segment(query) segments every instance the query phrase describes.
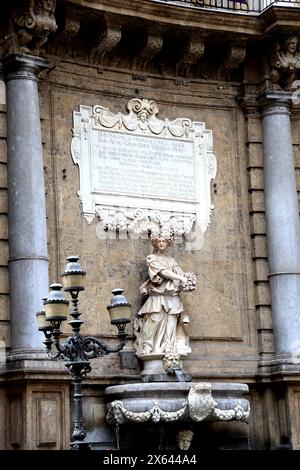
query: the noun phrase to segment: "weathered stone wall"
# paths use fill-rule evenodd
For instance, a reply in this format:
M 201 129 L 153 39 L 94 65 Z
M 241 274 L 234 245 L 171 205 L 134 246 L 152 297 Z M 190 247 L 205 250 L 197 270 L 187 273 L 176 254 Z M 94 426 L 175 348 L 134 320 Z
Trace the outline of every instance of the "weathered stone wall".
M 97 68 L 87 67 L 63 62 L 48 74 L 44 74 L 41 84 L 43 133 L 46 181 L 49 249 L 50 255 L 50 278 L 53 282 L 63 269 L 66 257 L 72 253 L 78 254 L 87 273 L 86 290 L 82 295 L 81 309 L 85 318 L 84 332 L 110 337 L 115 333 L 109 322 L 105 306 L 109 303 L 111 289 L 116 286 L 123 287 L 136 312 L 141 304 L 139 286 L 146 276 L 145 257 L 153 248 L 148 240 L 99 240 L 96 233 L 97 221 L 89 225 L 82 216 L 80 202 L 76 193 L 79 189 L 79 170 L 73 163 L 70 152 L 72 112 L 78 110 L 79 104 L 91 106 L 98 104 L 109 107 L 110 111 L 126 113 L 126 106 L 129 99 L 140 96 L 156 100 L 160 109 L 159 118 L 185 117 L 206 123 L 206 128 L 213 130 L 214 150 L 218 164 L 217 176 L 212 189 L 215 208 L 211 224 L 205 235 L 204 248 L 199 251 L 186 251 L 183 244 L 177 244 L 172 250 L 173 255 L 184 269 L 194 271 L 198 278 L 198 288 L 194 294 L 184 294 L 184 303 L 191 318 L 190 334 L 193 352 L 186 362 L 186 368 L 196 378 L 230 376 L 234 378 L 251 377 L 255 374 L 257 357 L 255 300 L 252 273 L 250 222 L 248 207 L 247 159 L 245 147 L 244 117 L 235 100 L 237 90 L 234 85 L 200 80 L 188 81 L 163 78 L 153 75 L 142 81 L 134 79 L 131 73 L 107 71 L 99 74 Z

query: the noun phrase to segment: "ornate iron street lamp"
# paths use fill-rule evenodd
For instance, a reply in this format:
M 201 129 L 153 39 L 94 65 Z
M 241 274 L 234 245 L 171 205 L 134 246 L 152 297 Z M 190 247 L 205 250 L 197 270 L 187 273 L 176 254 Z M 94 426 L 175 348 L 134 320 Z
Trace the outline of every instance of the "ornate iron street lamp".
M 61 276 L 63 286 L 57 283 L 50 285 L 50 291 L 47 297 L 43 298 L 44 310 L 37 313 L 38 329 L 44 333 L 45 337 L 44 343 L 49 357 L 56 360 L 66 360 L 65 364 L 74 380 L 74 424 L 70 447 L 76 450 L 89 449 L 89 444 L 84 441 L 86 434 L 83 426 L 82 405 L 82 378 L 91 371 L 90 359 L 118 352 L 125 346 L 126 331 L 125 333 L 126 324 L 131 321 L 131 307 L 123 293 L 123 289 L 112 289 L 113 296 L 110 304 L 107 308 L 109 312 L 112 324 L 116 325 L 118 331 L 117 335 L 121 343 L 113 348 L 92 336 L 81 336 L 80 329 L 84 321 L 79 318 L 81 314 L 78 309 L 78 293 L 84 289 L 83 283 L 86 272 L 80 267 L 78 256 L 70 256 L 64 271 Z M 61 344 L 60 339 L 62 322 L 67 320 L 69 301 L 65 299 L 62 288 L 71 295 L 72 306 L 70 314 L 73 319 L 68 322 L 72 328 L 72 335 Z M 57 352 L 53 351 L 53 343 Z

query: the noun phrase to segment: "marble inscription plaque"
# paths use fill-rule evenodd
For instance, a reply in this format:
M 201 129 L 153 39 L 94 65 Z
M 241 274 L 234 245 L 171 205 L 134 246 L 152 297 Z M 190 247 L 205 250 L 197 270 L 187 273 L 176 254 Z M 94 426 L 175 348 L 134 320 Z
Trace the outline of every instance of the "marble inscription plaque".
M 130 135 L 104 131 L 98 134 L 98 141 L 97 158 L 95 159 L 94 186 L 95 191 L 161 199 L 188 201 L 196 201 L 195 184 L 195 161 L 193 149 L 193 142 L 155 137 Z
M 116 231 L 125 234 L 134 233 L 135 237 L 164 226 L 173 230 L 179 236 L 187 236 L 194 228 L 204 233 L 209 224 L 212 209 L 210 189 L 211 180 L 215 177 L 217 167 L 212 145 L 212 132 L 206 129 L 204 122 L 194 122 L 187 118 L 179 118 L 172 120 L 157 118 L 158 108 L 156 102 L 145 99 L 131 99 L 127 105 L 128 114 L 112 113 L 109 109 L 99 105 L 92 107 L 80 105 L 79 110 L 73 113 L 73 136 L 71 147 L 73 162 L 79 166 L 80 176 L 80 187 L 78 193 L 82 206 L 83 215 L 90 224 L 97 215 L 104 232 Z

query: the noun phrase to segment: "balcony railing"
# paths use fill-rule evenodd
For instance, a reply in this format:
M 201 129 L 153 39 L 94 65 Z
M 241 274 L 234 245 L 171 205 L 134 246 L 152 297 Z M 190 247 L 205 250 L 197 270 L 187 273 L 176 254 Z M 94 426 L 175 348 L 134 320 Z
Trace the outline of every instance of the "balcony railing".
M 284 7 L 293 7 L 300 8 L 300 0 L 243 0 L 239 1 L 233 0 L 154 0 L 160 3 L 169 3 L 175 5 L 185 5 L 191 8 L 196 8 L 219 9 L 228 10 L 236 12 L 247 13 L 255 13 L 259 14 L 268 8 L 273 5 Z

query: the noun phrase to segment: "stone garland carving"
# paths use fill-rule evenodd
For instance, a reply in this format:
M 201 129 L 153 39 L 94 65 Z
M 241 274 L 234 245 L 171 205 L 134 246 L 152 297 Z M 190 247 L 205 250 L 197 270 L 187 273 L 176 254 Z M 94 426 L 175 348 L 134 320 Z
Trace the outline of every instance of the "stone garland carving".
M 122 401 L 116 400 L 110 403 L 108 413 L 106 417 L 108 423 L 113 424 L 115 423 L 122 424 L 126 422 L 142 422 L 151 421 L 157 423 L 161 421 L 167 422 L 171 422 L 180 420 L 184 415 L 187 409 L 187 402 L 183 402 L 183 407 L 175 411 L 169 412 L 162 410 L 159 406 L 157 401 L 152 402 L 155 404 L 148 410 L 143 412 L 135 412 L 127 410 L 124 405 Z
M 185 214 L 169 212 L 162 212 L 158 210 L 136 209 L 123 208 L 113 209 L 103 206 L 97 206 L 96 211 L 102 224 L 97 229 L 97 234 L 99 238 L 114 237 L 114 233 L 117 231 L 122 239 L 122 232 L 127 239 L 127 233 L 130 239 L 143 238 L 148 239 L 148 234 L 159 230 L 160 226 L 173 232 L 175 237 L 179 238 L 190 233 L 197 216 L 193 214 Z
M 293 82 L 297 77 L 297 73 L 300 68 L 300 56 L 298 49 L 299 41 L 297 37 L 288 37 L 281 43 L 277 42 L 273 44 L 270 51 L 269 60 L 271 69 L 270 76 L 271 88 L 275 89 L 279 89 L 281 88 L 287 91 L 291 90 Z
M 114 114 L 107 108 L 97 105 L 92 108 L 80 105 L 80 112 L 73 112 L 74 120 L 73 137 L 71 145 L 71 151 L 74 163 L 79 165 L 80 173 L 80 190 L 78 194 L 82 203 L 84 216 L 89 224 L 93 221 L 96 214 L 100 220 L 96 230 L 99 238 L 114 238 L 117 231 L 122 238 L 147 238 L 149 233 L 162 227 L 172 230 L 175 237 L 189 236 L 195 228 L 195 235 L 199 226 L 203 234 L 209 224 L 213 207 L 210 201 L 210 182 L 216 175 L 216 159 L 212 152 L 212 140 L 211 131 L 205 129 L 205 123 L 194 122 L 187 118 L 179 118 L 172 120 L 157 118 L 158 106 L 154 100 L 136 98 L 129 101 L 127 108 L 129 112 L 125 115 L 121 113 Z M 130 140 L 129 144 L 138 145 L 142 136 L 147 149 L 153 148 L 145 137 L 157 137 L 157 144 L 167 151 L 171 166 L 175 157 L 179 168 L 186 149 L 189 149 L 189 165 L 196 165 L 196 169 L 193 173 L 193 184 L 189 180 L 185 180 L 191 195 L 187 200 L 186 190 L 176 190 L 171 198 L 165 196 L 160 200 L 144 194 L 134 192 L 130 199 L 130 208 L 123 203 L 129 199 L 117 188 L 104 192 L 104 198 L 101 186 L 106 180 L 100 180 L 100 190 L 94 189 L 93 165 L 97 165 L 97 158 L 103 158 L 103 145 L 98 143 L 100 138 L 114 139 L 116 135 L 121 140 L 131 134 L 136 140 Z M 171 150 L 176 138 L 185 150 L 175 154 Z M 107 151 L 117 152 L 116 144 L 106 143 Z M 137 158 L 138 150 L 132 153 L 127 152 L 128 158 Z M 157 178 L 156 187 L 159 195 L 165 186 L 158 186 Z M 167 184 L 168 193 L 178 186 Z M 175 169 L 176 178 L 182 178 L 180 170 Z M 143 158 L 148 159 L 148 149 Z M 123 152 L 122 146 L 119 152 Z
M 250 414 L 250 407 L 246 410 L 245 411 L 240 401 L 233 409 L 228 410 L 224 410 L 216 408 L 213 413 L 212 418 L 216 418 L 217 420 L 224 421 L 236 420 L 243 421 L 247 422 L 248 419 Z
M 47 42 L 49 34 L 53 33 L 57 30 L 57 26 L 54 14 L 56 6 L 56 0 L 27 0 L 22 3 L 17 3 L 12 12 L 12 18 L 15 25 L 22 52 L 26 52 L 33 51 L 38 53 L 41 47 Z
M 155 422 L 166 421 L 178 421 L 182 419 L 186 419 L 188 414 L 192 421 L 200 422 L 203 421 L 229 421 L 234 420 L 247 422 L 250 414 L 250 407 L 248 402 L 247 409 L 244 408 L 241 400 L 237 400 L 237 405 L 230 409 L 223 409 L 217 408 L 217 403 L 213 398 L 211 394 L 211 383 L 198 383 L 192 385 L 189 392 L 187 401 L 182 402 L 181 407 L 177 411 L 168 412 L 161 409 L 157 401 L 153 401 L 153 405 L 147 410 L 142 412 L 129 411 L 121 400 L 116 400 L 108 405 L 108 412 L 106 417 L 107 421 L 111 424 L 117 423 L 122 424 L 126 422 L 143 422 L 150 421 Z

